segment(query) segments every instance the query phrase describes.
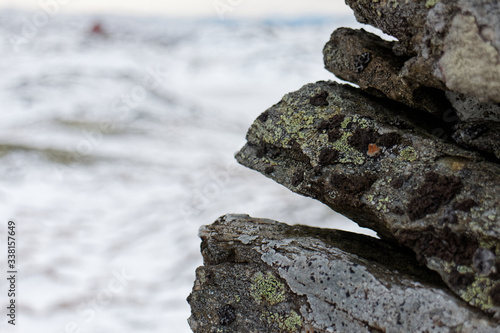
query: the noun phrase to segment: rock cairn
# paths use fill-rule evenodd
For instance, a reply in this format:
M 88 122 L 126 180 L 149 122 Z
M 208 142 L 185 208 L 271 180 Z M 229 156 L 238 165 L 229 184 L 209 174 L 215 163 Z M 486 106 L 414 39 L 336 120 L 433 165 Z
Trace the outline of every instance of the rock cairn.
M 289 94 L 258 117 L 247 133 L 247 143 L 235 157 L 240 163 L 261 173 L 295 192 L 319 200 L 362 226 L 376 230 L 381 240 L 339 231 L 287 225 L 274 221 L 253 218 L 243 215 L 227 215 L 200 230 L 204 266 L 199 268 L 192 294 L 187 298 L 193 310 L 189 322 L 195 332 L 500 332 L 500 99 L 500 3 L 496 1 L 449 0 L 403 1 L 346 0 L 360 22 L 369 24 L 398 39 L 390 42 L 363 30 L 341 28 L 334 31 L 324 49 L 325 67 L 339 78 L 356 84 L 360 88 L 331 82 L 311 83 Z

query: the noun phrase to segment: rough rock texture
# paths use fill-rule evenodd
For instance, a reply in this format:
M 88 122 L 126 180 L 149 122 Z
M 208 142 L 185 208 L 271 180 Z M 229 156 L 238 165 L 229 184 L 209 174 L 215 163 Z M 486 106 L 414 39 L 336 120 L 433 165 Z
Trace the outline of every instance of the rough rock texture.
M 326 69 L 342 79 L 356 84 L 361 88 L 375 95 L 386 97 L 413 107 L 441 116 L 450 105 L 443 90 L 425 87 L 407 79 L 400 74 L 408 57 L 397 57 L 392 50 L 395 42 L 388 42 L 373 34 L 362 30 L 355 30 L 347 28 L 338 28 L 331 36 L 330 41 L 324 46 L 324 61 Z
M 468 148 L 480 151 L 484 154 L 489 155 L 493 159 L 500 161 L 500 122 L 480 121 L 470 121 L 457 124 L 455 127 L 455 131 L 452 136 L 455 141 Z
M 438 272 L 451 289 L 471 304 L 493 314 L 500 310 L 500 213 L 500 165 L 485 160 L 478 154 L 445 142 L 431 135 L 440 124 L 436 119 L 426 119 L 416 110 L 409 110 L 403 105 L 365 95 L 359 89 L 328 82 L 318 82 L 286 95 L 280 102 L 260 115 L 247 134 L 248 143 L 236 156 L 239 162 L 262 173 L 295 192 L 318 199 L 363 226 L 375 230 L 385 239 L 394 240 L 414 250 L 418 258 L 432 269 Z M 425 128 L 426 123 L 433 126 Z
M 290 226 L 270 220 L 252 218 L 246 215 L 228 215 L 219 218 L 214 224 L 200 228 L 204 266 L 197 269 L 195 285 L 188 301 L 193 309 L 189 322 L 194 333 L 215 332 L 456 332 L 497 332 L 500 328 L 448 291 L 431 272 L 419 267 L 412 255 L 405 250 L 366 236 L 333 230 L 319 229 L 302 226 Z
M 500 105 L 493 103 L 480 103 L 478 100 L 466 95 L 455 93 L 447 90 L 446 95 L 447 99 L 451 102 L 452 106 L 456 112 L 458 117 L 463 121 L 475 121 L 480 120 L 487 121 L 500 122 Z
M 500 3 L 495 0 L 457 0 L 398 1 L 346 0 L 347 4 L 353 9 L 358 21 L 372 25 L 397 38 L 399 42 L 392 48 L 396 55 L 409 57 L 400 73 L 407 80 L 423 86 L 449 90 L 475 97 L 480 101 L 500 103 Z
M 325 67 L 339 78 L 356 84 L 362 89 L 375 96 L 386 97 L 405 104 L 411 107 L 429 112 L 443 120 L 447 124 L 443 128 L 454 128 L 454 134 L 450 136 L 454 141 L 466 148 L 474 149 L 496 159 L 500 159 L 500 148 L 498 127 L 500 129 L 500 106 L 494 103 L 480 103 L 477 99 L 456 93 L 423 86 L 419 83 L 410 80 L 402 74 L 407 57 L 397 56 L 392 52 L 395 42 L 387 42 L 375 35 L 362 30 L 356 30 L 345 28 L 338 28 L 331 36 L 323 51 Z

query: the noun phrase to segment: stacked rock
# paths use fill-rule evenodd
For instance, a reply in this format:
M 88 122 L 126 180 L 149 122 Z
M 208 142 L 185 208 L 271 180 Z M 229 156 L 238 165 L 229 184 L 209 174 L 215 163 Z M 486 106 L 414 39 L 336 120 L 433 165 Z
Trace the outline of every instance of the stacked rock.
M 295 192 L 318 200 L 363 226 L 377 231 L 380 241 L 337 231 L 285 226 L 274 221 L 254 219 L 244 216 L 226 216 L 201 231 L 204 266 L 198 270 L 196 283 L 189 300 L 194 311 L 189 321 L 194 332 L 361 332 L 365 331 L 416 332 L 490 332 L 500 331 L 500 105 L 500 2 L 484 0 L 397 1 L 347 0 L 359 22 L 370 24 L 395 37 L 397 42 L 389 42 L 363 30 L 341 28 L 335 31 L 324 49 L 325 67 L 341 79 L 357 84 L 360 88 L 329 82 L 316 82 L 286 95 L 280 102 L 261 114 L 248 131 L 246 144 L 236 156 L 240 163 L 258 171 Z

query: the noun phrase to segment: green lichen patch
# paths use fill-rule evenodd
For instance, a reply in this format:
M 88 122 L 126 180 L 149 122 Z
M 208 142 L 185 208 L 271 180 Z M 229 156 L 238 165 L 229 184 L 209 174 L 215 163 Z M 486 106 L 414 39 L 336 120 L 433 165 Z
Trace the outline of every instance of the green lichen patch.
M 497 284 L 496 286 L 491 280 L 485 277 L 481 277 L 475 279 L 466 289 L 460 292 L 460 296 L 470 304 L 477 307 L 481 308 L 483 310 L 488 310 L 495 306 L 500 305 L 497 301 L 499 300 L 497 293 L 500 289 Z
M 295 311 L 291 310 L 288 314 L 285 315 L 273 312 L 266 312 L 262 314 L 263 319 L 267 320 L 268 324 L 272 326 L 276 326 L 279 327 L 280 331 L 289 332 L 298 332 L 303 325 L 301 317 Z
M 259 303 L 266 303 L 272 305 L 279 303 L 284 301 L 285 297 L 285 291 L 284 284 L 279 281 L 270 271 L 265 276 L 262 272 L 257 272 L 253 277 L 251 286 L 250 291 L 252 297 Z
M 350 145 L 348 140 L 353 134 L 349 132 L 344 132 L 341 138 L 333 143 L 332 147 L 339 152 L 343 153 L 341 158 L 338 160 L 342 163 L 352 163 L 360 165 L 365 162 L 365 158 L 361 152 L 357 151 L 354 147 Z
M 425 7 L 429 9 L 430 8 L 434 7 L 437 3 L 439 3 L 440 0 L 427 0 L 425 6 Z
M 418 155 L 416 151 L 413 147 L 408 147 L 404 149 L 400 152 L 400 154 L 401 158 L 408 161 L 415 161 L 418 159 Z

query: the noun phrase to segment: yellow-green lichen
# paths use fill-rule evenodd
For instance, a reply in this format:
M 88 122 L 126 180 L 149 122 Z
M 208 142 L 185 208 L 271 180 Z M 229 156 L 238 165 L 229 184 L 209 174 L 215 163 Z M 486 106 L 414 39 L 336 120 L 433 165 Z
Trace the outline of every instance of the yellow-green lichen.
M 200 269 L 198 272 L 198 280 L 199 280 L 201 284 L 205 284 L 206 280 L 206 276 L 205 271 L 204 269 Z
M 267 321 L 269 325 L 277 324 L 281 331 L 290 332 L 297 332 L 302 326 L 302 319 L 296 312 L 292 310 L 288 315 L 282 315 L 278 313 L 271 312 L 267 313 L 263 313 L 262 316 Z
M 346 129 L 350 123 L 354 123 L 358 124 L 359 127 L 363 129 L 367 128 L 369 124 L 368 120 L 357 115 L 353 115 L 355 116 L 346 116 L 343 121 L 342 120 L 341 127 L 342 129 Z
M 365 162 L 365 158 L 364 158 L 363 154 L 358 151 L 348 143 L 348 138 L 353 134 L 349 132 L 344 132 L 342 137 L 333 143 L 333 149 L 337 150 L 340 152 L 344 153 L 344 156 L 340 158 L 340 163 L 352 163 L 361 165 Z
M 430 8 L 434 7 L 440 0 L 427 0 L 425 6 L 425 7 L 429 9 Z
M 261 140 L 270 144 L 276 145 L 281 139 L 282 135 L 283 137 L 283 132 L 282 128 L 278 126 L 268 127 L 260 125 L 261 124 L 257 125 L 253 124 L 254 128 L 256 137 L 260 138 Z
M 404 149 L 400 152 L 401 159 L 402 158 L 408 161 L 413 161 L 417 160 L 418 156 L 418 155 L 414 148 L 412 147 L 408 147 Z
M 379 211 L 383 211 L 385 214 L 388 210 L 387 208 L 387 204 L 390 200 L 390 198 L 389 197 L 386 197 L 382 199 L 379 199 L 377 203 L 376 208 Z
M 258 272 L 253 276 L 250 292 L 251 295 L 259 304 L 264 302 L 273 305 L 284 301 L 285 297 L 285 293 L 284 284 L 279 281 L 270 271 L 265 276 L 262 272 Z
M 461 298 L 468 302 L 470 304 L 483 310 L 487 310 L 493 308 L 493 303 L 489 294 L 490 291 L 494 286 L 491 279 L 487 277 L 477 277 L 475 281 L 465 290 L 460 293 Z
M 468 266 L 462 265 L 458 265 L 457 264 L 456 269 L 460 274 L 472 273 L 474 272 L 472 268 Z
M 310 139 L 304 134 L 308 131 L 305 130 L 312 128 L 316 119 L 326 120 L 329 116 L 327 112 L 323 116 L 319 116 L 316 114 L 306 115 L 302 113 L 298 112 L 292 108 L 287 108 L 285 112 L 280 115 L 280 119 L 277 123 L 278 126 L 273 126 L 273 128 L 266 128 L 264 131 L 276 132 L 275 138 L 280 141 L 282 145 L 287 145 L 290 141 L 290 139 L 298 139 L 301 141 L 307 141 Z M 286 137 L 282 137 L 283 132 L 282 127 L 285 131 L 292 138 Z
M 352 117 L 348 116 L 346 117 L 345 117 L 341 124 L 341 128 L 344 129 L 346 129 L 348 125 L 348 124 L 352 122 Z

